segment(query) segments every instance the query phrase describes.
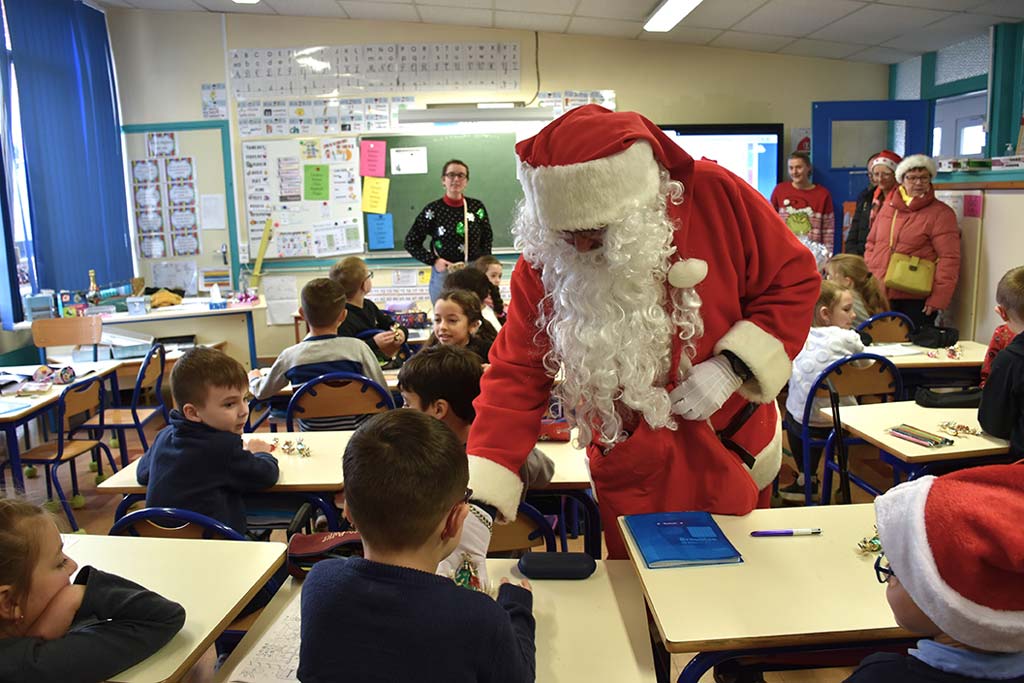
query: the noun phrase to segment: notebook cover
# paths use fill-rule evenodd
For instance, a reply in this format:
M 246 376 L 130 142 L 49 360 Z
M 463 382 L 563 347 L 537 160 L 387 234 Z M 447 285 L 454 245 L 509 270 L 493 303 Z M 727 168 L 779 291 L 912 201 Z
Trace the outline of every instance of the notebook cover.
M 742 557 L 725 535 L 708 512 L 665 512 L 625 516 L 625 521 L 641 553 L 648 568 L 660 568 L 700 565 L 742 563 Z

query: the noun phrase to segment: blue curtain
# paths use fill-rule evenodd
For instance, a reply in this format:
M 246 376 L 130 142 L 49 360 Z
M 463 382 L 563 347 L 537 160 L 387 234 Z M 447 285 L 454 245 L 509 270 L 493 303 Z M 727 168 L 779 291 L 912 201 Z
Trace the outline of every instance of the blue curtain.
M 38 286 L 42 288 L 85 289 L 88 284 L 87 270 L 94 267 L 100 284 L 131 278 L 133 272 L 122 160 L 121 137 L 105 16 L 75 0 L 5 0 L 18 85 Z

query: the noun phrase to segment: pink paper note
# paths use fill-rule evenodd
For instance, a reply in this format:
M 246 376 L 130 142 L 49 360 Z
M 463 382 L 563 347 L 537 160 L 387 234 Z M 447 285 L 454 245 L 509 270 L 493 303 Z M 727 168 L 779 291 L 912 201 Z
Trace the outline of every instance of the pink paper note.
M 980 218 L 982 216 L 983 202 L 983 197 L 980 195 L 964 195 L 964 217 L 976 217 Z
M 386 152 L 387 142 L 378 140 L 360 140 L 360 173 L 362 176 L 385 177 L 385 170 Z

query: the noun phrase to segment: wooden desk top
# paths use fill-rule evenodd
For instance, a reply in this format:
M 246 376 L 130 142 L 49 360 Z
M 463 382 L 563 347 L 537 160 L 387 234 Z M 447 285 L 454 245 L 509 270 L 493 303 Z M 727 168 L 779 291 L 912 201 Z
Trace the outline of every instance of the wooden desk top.
M 745 517 L 713 516 L 724 532 L 743 557 L 743 564 L 648 569 L 621 516 L 619 522 L 627 548 L 669 652 L 692 652 L 846 642 L 906 637 L 910 635 L 897 626 L 885 598 L 885 587 L 877 582 L 873 568 L 876 555 L 859 553 L 857 541 L 873 534 L 874 512 L 872 504 L 756 510 Z M 752 538 L 752 530 L 821 527 L 821 536 Z M 804 601 L 804 595 L 815 596 L 811 602 Z
M 126 312 L 115 313 L 110 315 L 102 316 L 103 325 L 112 325 L 146 322 L 156 322 L 181 318 L 214 316 L 250 313 L 257 310 L 263 310 L 268 307 L 264 298 L 261 294 L 258 302 L 254 304 L 247 304 L 229 305 L 226 309 L 209 310 L 209 299 L 205 297 L 187 297 L 179 305 L 156 308 L 143 315 L 131 315 Z M 31 329 L 31 321 L 26 321 L 15 324 L 14 330 Z
M 256 437 L 270 442 L 276 436 L 279 445 L 273 454 L 278 459 L 280 474 L 278 483 L 266 490 L 274 492 L 298 491 L 321 492 L 342 490 L 342 454 L 353 431 L 325 431 L 321 432 L 288 432 L 248 434 L 243 436 L 243 440 Z M 97 487 L 98 492 L 113 494 L 144 494 L 147 488 L 137 483 L 136 474 L 138 459 L 120 470 Z M 287 440 L 296 441 L 300 438 L 310 447 L 311 457 L 303 458 L 296 454 L 283 453 L 281 448 Z
M 897 368 L 903 369 L 918 368 L 922 369 L 927 368 L 978 367 L 982 365 L 988 345 L 973 341 L 961 341 L 962 357 L 954 360 L 947 357 L 944 349 L 939 349 L 939 358 L 932 358 L 926 355 L 928 351 L 936 351 L 925 347 L 909 345 L 909 347 L 920 351 L 916 354 L 898 356 L 889 358 Z M 871 346 L 865 347 L 865 352 L 871 353 Z
M 114 677 L 110 681 L 129 683 L 150 683 L 180 680 L 283 561 L 286 546 L 281 543 L 115 537 L 76 534 L 64 536 L 65 551 L 81 565 L 89 564 L 132 580 L 184 606 L 187 614 L 184 628 L 155 655 Z
M 894 402 L 840 407 L 840 417 L 845 428 L 855 435 L 909 463 L 924 463 L 1005 454 L 1010 450 L 1008 441 L 983 433 L 978 436 L 965 435 L 953 438 L 954 445 L 930 448 L 912 443 L 886 433 L 887 429 L 904 423 L 932 433 L 940 433 L 939 422 L 952 421 L 980 429 L 976 408 L 927 408 L 919 406 L 913 401 Z M 822 411 L 828 417 L 831 422 L 831 411 Z
M 536 679 L 539 683 L 590 681 L 655 682 L 655 676 L 642 593 L 628 561 L 600 561 L 594 575 L 584 581 L 532 581 L 536 623 Z M 246 666 L 243 660 L 259 645 L 273 643 L 272 650 L 276 670 L 285 674 L 281 680 L 297 680 L 294 675 L 298 662 L 299 631 L 293 626 L 299 622 L 293 610 L 301 593 L 302 584 L 291 579 L 269 604 L 218 673 L 215 680 L 219 683 L 249 679 L 242 676 Z M 516 581 L 522 578 L 515 566 L 516 560 L 493 560 L 488 560 L 488 574 L 494 582 L 506 576 Z M 267 630 L 281 618 L 289 620 L 288 636 L 279 640 Z
M 1 402 L 21 405 L 18 409 L 3 413 L 0 417 L 0 423 L 17 421 L 57 401 L 61 393 L 67 385 L 60 385 L 54 384 L 46 393 L 32 396 L 5 395 L 0 398 Z M 80 380 L 95 376 L 104 377 L 116 372 L 123 362 L 119 360 L 93 362 L 78 362 L 71 364 Z M 30 365 L 6 366 L 0 367 L 0 372 L 31 376 L 40 365 Z

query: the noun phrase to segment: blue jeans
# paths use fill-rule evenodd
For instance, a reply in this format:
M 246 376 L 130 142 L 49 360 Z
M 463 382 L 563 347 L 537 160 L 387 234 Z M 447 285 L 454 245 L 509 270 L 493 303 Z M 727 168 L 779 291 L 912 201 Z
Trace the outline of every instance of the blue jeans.
M 447 275 L 447 271 L 443 272 L 439 272 L 431 265 L 431 275 L 429 283 L 429 293 L 432 306 L 436 301 L 443 289 L 445 280 Z

